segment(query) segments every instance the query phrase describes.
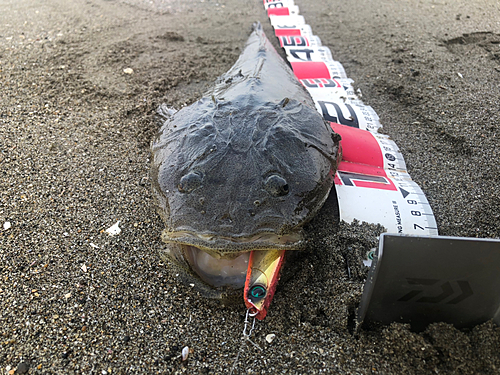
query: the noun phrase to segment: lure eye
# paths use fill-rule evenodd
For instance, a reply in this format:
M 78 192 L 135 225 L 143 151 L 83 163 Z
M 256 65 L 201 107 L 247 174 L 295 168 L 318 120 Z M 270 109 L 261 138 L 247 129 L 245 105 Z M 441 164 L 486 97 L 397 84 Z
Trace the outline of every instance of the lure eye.
M 182 193 L 189 193 L 191 192 L 202 185 L 202 180 L 203 176 L 200 172 L 194 171 L 195 172 L 190 172 L 181 178 L 178 186 L 178 190 Z
M 289 187 L 287 181 L 282 177 L 278 175 L 271 175 L 265 180 L 264 185 L 267 192 L 274 197 L 278 197 L 286 195 L 289 193 Z
M 257 285 L 251 288 L 249 293 L 252 300 L 253 303 L 255 300 L 259 300 L 265 297 L 266 295 L 266 288 L 263 286 L 261 285 Z

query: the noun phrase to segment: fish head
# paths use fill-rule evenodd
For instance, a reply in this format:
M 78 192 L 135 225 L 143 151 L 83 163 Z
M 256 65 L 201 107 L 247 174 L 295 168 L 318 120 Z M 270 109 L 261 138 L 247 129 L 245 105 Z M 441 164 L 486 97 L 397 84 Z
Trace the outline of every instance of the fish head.
M 321 208 L 331 189 L 339 155 L 338 136 L 313 108 L 295 100 L 286 98 L 277 103 L 262 103 L 253 97 L 241 96 L 228 101 L 205 98 L 181 110 L 165 123 L 153 145 L 152 177 L 153 189 L 159 212 L 166 226 L 161 238 L 167 243 L 169 256 L 185 270 L 215 288 L 240 288 L 244 286 L 250 251 L 276 249 L 294 250 L 303 248 L 304 242 L 301 228 Z

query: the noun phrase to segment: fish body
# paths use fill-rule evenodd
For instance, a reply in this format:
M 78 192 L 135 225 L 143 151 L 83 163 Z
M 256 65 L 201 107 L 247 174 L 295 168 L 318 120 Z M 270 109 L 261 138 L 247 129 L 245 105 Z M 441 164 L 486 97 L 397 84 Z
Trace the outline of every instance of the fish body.
M 328 197 L 339 158 L 339 137 L 317 112 L 311 98 L 269 42 L 259 24 L 255 24 L 244 51 L 230 70 L 219 78 L 214 86 L 202 99 L 182 109 L 166 120 L 152 145 L 152 187 L 158 211 L 166 226 L 161 237 L 167 246 L 163 254 L 206 294 L 220 297 L 231 291 L 243 288 L 249 271 L 249 254 L 253 251 L 297 250 L 305 247 L 301 227 L 314 216 Z

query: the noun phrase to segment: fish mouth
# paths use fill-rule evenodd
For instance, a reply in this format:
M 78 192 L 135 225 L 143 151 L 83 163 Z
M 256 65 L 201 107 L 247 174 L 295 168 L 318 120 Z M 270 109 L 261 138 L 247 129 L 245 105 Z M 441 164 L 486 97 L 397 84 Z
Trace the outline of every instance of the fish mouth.
M 227 287 L 237 289 L 244 287 L 250 254 L 250 252 L 246 252 L 236 253 L 233 259 L 216 258 L 204 251 L 193 246 L 185 245 L 181 245 L 183 252 L 184 259 L 187 261 L 191 268 L 205 283 L 214 287 Z
M 304 245 L 302 232 L 297 232 L 285 235 L 278 235 L 271 233 L 262 233 L 250 236 L 240 237 L 219 237 L 211 235 L 202 235 L 189 232 L 171 232 L 163 231 L 162 240 L 167 244 L 166 255 L 185 271 L 201 280 L 205 285 L 215 289 L 224 290 L 238 290 L 245 286 L 250 255 L 252 251 L 277 249 L 286 250 L 295 250 L 302 249 Z

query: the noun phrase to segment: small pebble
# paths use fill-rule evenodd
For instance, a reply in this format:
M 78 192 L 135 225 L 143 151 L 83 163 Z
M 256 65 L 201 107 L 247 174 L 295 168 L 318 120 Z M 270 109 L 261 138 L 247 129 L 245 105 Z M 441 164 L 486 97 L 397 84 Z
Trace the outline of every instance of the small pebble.
M 131 68 L 125 68 L 124 70 L 123 68 L 123 72 L 126 74 L 129 74 L 130 75 L 134 73 L 133 69 Z
M 189 348 L 190 347 L 186 346 L 182 349 L 182 361 L 186 361 L 188 359 L 189 353 Z
M 113 225 L 107 229 L 106 228 L 106 233 L 107 233 L 112 236 L 117 235 L 121 233 L 121 228 L 119 228 L 119 226 L 120 220 Z
M 6 221 L 3 225 L 3 229 L 6 230 L 10 229 L 11 227 L 11 223 L 7 221 L 7 223 Z
M 266 341 L 269 343 L 273 343 L 271 342 L 275 339 L 276 335 L 274 334 L 268 334 L 266 337 Z
M 20 362 L 18 365 L 15 373 L 20 374 L 24 374 L 28 373 L 29 369 L 29 365 L 28 364 L 24 362 Z

